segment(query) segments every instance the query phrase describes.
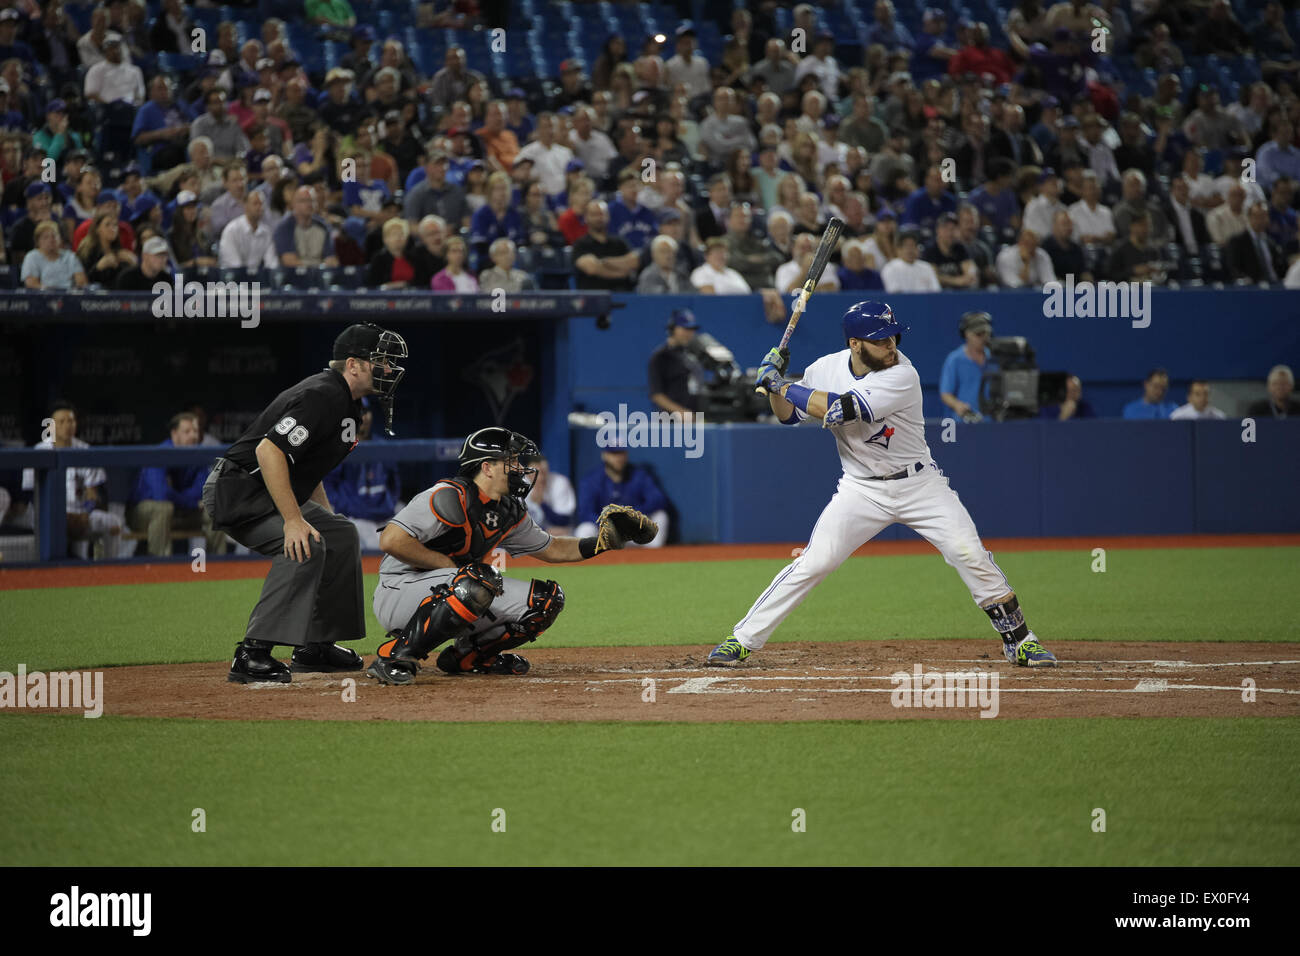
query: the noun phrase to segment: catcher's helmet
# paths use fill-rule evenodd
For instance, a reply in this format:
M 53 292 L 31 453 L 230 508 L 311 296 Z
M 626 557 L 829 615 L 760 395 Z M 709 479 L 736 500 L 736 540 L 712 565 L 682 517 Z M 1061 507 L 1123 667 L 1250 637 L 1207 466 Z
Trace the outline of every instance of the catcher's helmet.
M 491 460 L 515 462 L 508 475 L 510 494 L 515 497 L 525 497 L 530 490 L 538 468 L 531 466 L 531 460 L 542 456 L 535 442 L 523 435 L 502 427 L 488 427 L 475 432 L 466 439 L 459 456 L 460 474 L 467 477 L 476 473 L 479 465 Z
M 909 328 L 898 323 L 890 306 L 886 303 L 874 300 L 867 300 L 854 305 L 845 312 L 843 319 L 843 330 L 846 341 L 851 338 L 870 340 L 879 340 L 895 336 L 901 342 L 901 334 Z

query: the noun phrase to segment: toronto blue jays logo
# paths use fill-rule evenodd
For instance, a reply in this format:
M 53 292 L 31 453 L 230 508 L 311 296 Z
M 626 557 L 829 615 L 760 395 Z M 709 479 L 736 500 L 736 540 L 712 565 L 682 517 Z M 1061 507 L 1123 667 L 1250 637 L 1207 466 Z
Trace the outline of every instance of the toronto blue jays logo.
M 894 433 L 894 428 L 886 425 L 881 427 L 878 431 L 866 440 L 866 444 L 875 443 L 881 444 L 887 449 L 891 438 Z
M 534 368 L 527 360 L 523 339 L 517 339 L 482 355 L 462 373 L 464 380 L 476 384 L 483 390 L 491 408 L 495 424 L 501 424 L 514 398 L 528 388 L 534 377 Z

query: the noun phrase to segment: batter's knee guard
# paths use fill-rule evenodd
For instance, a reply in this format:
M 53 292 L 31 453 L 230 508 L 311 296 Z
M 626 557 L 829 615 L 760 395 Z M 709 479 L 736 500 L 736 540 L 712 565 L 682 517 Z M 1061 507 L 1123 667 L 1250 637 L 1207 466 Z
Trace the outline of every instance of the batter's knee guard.
M 472 565 L 461 569 L 450 582 L 433 587 L 429 596 L 423 599 L 411 619 L 398 637 L 388 640 L 379 648 L 378 656 L 386 659 L 413 661 L 426 659 L 429 652 L 447 640 L 454 640 L 467 634 L 482 615 L 488 611 L 493 600 L 504 591 L 504 583 L 499 570 L 483 565 Z
M 565 595 L 556 581 L 534 579 L 530 588 L 526 611 L 519 619 L 506 623 L 504 631 L 493 636 L 485 636 L 481 643 L 463 648 L 454 644 L 439 655 L 438 666 L 448 673 L 464 673 L 468 671 L 521 674 L 528 670 L 529 665 L 526 659 L 518 655 L 502 653 L 534 640 L 550 626 L 564 607 Z

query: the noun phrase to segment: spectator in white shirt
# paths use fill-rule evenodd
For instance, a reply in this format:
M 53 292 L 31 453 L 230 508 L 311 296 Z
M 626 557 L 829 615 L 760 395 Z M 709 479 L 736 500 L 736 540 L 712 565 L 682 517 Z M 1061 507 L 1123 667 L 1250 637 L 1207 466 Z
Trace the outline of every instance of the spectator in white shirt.
M 822 92 L 832 102 L 838 100 L 841 70 L 833 54 L 835 41 L 833 35 L 824 32 L 818 34 L 814 40 L 813 53 L 802 60 L 795 71 L 795 86 L 809 73 L 816 76 Z
M 107 33 L 105 41 L 105 60 L 96 63 L 87 70 L 84 83 L 84 91 L 87 101 L 109 103 L 124 101 L 138 107 L 143 104 L 145 97 L 145 88 L 141 69 L 124 59 L 124 49 L 121 36 L 115 33 Z
M 700 293 L 723 295 L 747 294 L 751 292 L 751 288 L 744 278 L 737 271 L 727 267 L 728 249 L 726 238 L 715 237 L 706 241 L 705 263 L 692 272 L 690 278 L 691 283 Z
M 1088 165 L 1104 183 L 1119 182 L 1120 174 L 1111 148 L 1104 140 L 1105 127 L 1102 119 L 1096 112 L 1087 114 L 1081 125 L 1083 136 L 1079 143 L 1080 148 L 1088 158 Z
M 1182 179 L 1188 186 L 1190 206 L 1206 212 L 1221 205 L 1224 201 L 1217 188 L 1215 181 L 1204 172 L 1204 148 L 1192 147 L 1184 154 Z
M 932 264 L 919 259 L 920 232 L 910 227 L 899 230 L 898 243 L 898 257 L 887 262 L 881 271 L 881 278 L 887 292 L 940 292 L 941 288 L 937 274 Z
M 548 197 L 558 195 L 566 190 L 565 170 L 575 155 L 570 148 L 555 141 L 555 116 L 548 111 L 538 115 L 536 122 L 536 139 L 522 147 L 515 160 L 531 159 L 533 163 L 533 174 L 540 182 L 543 191 Z
M 818 244 L 817 235 L 805 232 L 795 235 L 791 243 L 791 259 L 777 267 L 773 283 L 778 294 L 786 294 L 802 287 L 807 275 L 808 266 Z M 827 268 L 816 286 L 816 291 L 838 291 L 841 285 L 835 269 Z M 790 218 L 786 213 L 778 213 L 769 219 L 769 229 L 778 217 Z
M 1082 174 L 1083 190 L 1083 198 L 1070 206 L 1068 211 L 1074 226 L 1076 239 L 1082 244 L 1096 243 L 1108 244 L 1114 240 L 1116 233 L 1114 220 L 1110 209 L 1101 204 L 1101 187 L 1095 172 L 1088 170 Z
M 664 86 L 671 91 L 679 83 L 684 86 L 688 100 L 707 94 L 712 88 L 710 76 L 710 66 L 707 60 L 696 53 L 696 31 L 688 24 L 683 24 L 676 29 L 676 55 L 666 61 L 664 71 Z
M 222 268 L 259 268 L 275 269 L 279 264 L 275 250 L 272 232 L 264 220 L 264 200 L 259 192 L 251 192 L 244 201 L 244 214 L 230 222 L 221 233 L 219 263 Z
M 997 269 L 1001 284 L 1007 288 L 1040 288 L 1045 284 L 1057 280 L 1050 257 L 1047 252 L 1039 247 L 1039 235 L 1031 229 L 1022 228 L 1017 243 L 1006 247 L 997 255 Z
M 1207 215 L 1207 227 L 1214 243 L 1225 246 L 1235 235 L 1247 231 L 1249 224 L 1246 212 L 1246 190 L 1242 184 L 1237 183 L 1228 190 L 1226 202 Z
M 1247 182 L 1243 175 L 1243 163 L 1247 154 L 1242 150 L 1234 150 L 1225 157 L 1222 174 L 1213 180 L 1218 194 L 1226 203 L 1230 189 L 1236 185 L 1241 186 L 1245 194 L 1244 204 L 1247 209 L 1256 202 L 1266 202 L 1267 198 L 1261 186 L 1250 177 L 1251 181 Z M 1215 208 L 1222 208 L 1221 204 Z
M 1025 207 L 1023 222 L 1024 227 L 1032 230 L 1040 236 L 1046 236 L 1051 234 L 1057 212 L 1068 212 L 1067 208 L 1059 199 L 1060 188 L 1059 179 L 1053 169 L 1047 167 L 1041 174 L 1039 180 L 1039 192 Z
M 572 118 L 573 128 L 569 135 L 570 145 L 576 157 L 584 163 L 586 172 L 594 181 L 599 182 L 605 179 L 610 162 L 618 155 L 618 151 L 605 133 L 595 128 L 596 113 L 591 106 L 579 106 L 575 111 Z
M 1189 384 L 1187 403 L 1174 410 L 1169 417 L 1173 420 L 1226 419 L 1225 413 L 1216 407 L 1210 405 L 1210 385 L 1205 380 L 1195 380 Z

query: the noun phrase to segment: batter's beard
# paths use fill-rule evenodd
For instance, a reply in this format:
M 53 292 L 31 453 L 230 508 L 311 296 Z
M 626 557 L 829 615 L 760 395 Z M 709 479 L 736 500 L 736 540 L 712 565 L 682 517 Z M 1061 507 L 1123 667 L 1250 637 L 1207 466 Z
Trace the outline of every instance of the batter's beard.
M 871 371 L 878 371 L 887 369 L 892 367 L 898 363 L 898 355 L 896 351 L 891 353 L 883 360 L 874 360 L 865 347 L 859 353 L 857 353 L 859 361 Z

